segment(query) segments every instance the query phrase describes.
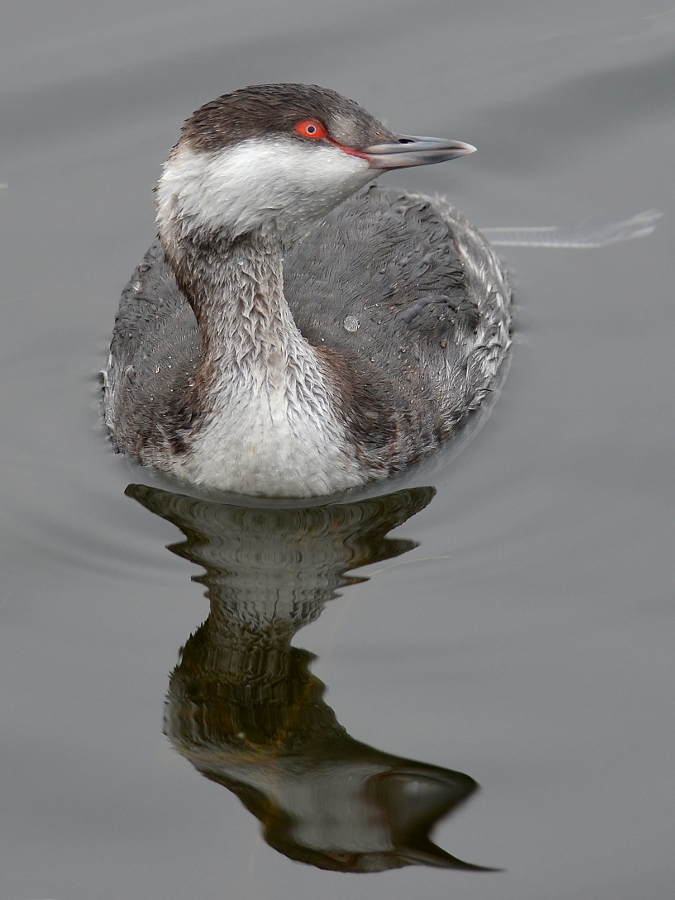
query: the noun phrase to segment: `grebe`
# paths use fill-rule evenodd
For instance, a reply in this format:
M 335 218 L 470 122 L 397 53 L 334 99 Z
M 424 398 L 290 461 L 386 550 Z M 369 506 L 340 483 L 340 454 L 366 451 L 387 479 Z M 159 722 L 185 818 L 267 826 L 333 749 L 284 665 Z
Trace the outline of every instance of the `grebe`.
M 392 476 L 423 459 L 458 432 L 494 388 L 509 347 L 510 287 L 500 262 L 483 236 L 444 200 L 366 185 L 385 170 L 445 161 L 475 151 L 471 145 L 443 139 L 394 135 L 354 102 L 319 86 L 277 84 L 246 87 L 207 103 L 187 120 L 156 188 L 158 237 L 122 294 L 104 380 L 104 415 L 117 450 L 193 485 L 250 495 L 292 497 L 329 495 Z

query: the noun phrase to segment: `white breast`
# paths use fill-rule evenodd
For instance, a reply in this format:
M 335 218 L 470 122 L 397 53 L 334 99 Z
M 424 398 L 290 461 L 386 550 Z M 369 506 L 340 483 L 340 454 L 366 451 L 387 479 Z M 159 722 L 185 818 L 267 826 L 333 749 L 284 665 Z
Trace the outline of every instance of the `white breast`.
M 368 477 L 355 458 L 354 449 L 348 440 L 344 426 L 336 417 L 333 391 L 321 369 L 317 370 L 315 357 L 308 366 L 303 359 L 295 357 L 288 366 L 271 373 L 238 371 L 228 385 L 213 388 L 215 407 L 192 444 L 189 457 L 180 462 L 175 474 L 211 488 L 254 495 L 283 496 L 329 495 L 364 483 Z

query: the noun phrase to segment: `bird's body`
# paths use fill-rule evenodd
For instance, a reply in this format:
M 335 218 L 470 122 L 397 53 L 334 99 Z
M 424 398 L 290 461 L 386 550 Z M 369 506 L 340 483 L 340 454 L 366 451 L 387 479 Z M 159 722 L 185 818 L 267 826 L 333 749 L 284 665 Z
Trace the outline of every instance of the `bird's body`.
M 477 230 L 444 201 L 366 185 L 383 168 L 429 162 L 428 139 L 396 139 L 353 103 L 322 89 L 280 85 L 245 89 L 206 105 L 189 120 L 158 187 L 159 236 L 122 295 L 106 376 L 105 414 L 116 447 L 142 462 L 200 486 L 253 495 L 282 496 L 326 495 L 388 477 L 429 456 L 463 426 L 495 386 L 509 343 L 510 288 L 498 259 Z M 251 130 L 245 116 L 257 118 L 260 93 L 274 108 L 270 130 Z M 446 141 L 445 159 L 469 151 L 466 146 Z M 288 137 L 279 116 L 291 122 Z M 313 125 L 326 130 L 315 139 Z

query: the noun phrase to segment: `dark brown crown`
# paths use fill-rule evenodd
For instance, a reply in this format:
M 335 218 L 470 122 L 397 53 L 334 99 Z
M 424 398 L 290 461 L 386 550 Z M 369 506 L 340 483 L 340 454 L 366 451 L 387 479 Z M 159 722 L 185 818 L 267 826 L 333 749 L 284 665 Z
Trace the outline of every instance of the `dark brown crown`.
M 391 139 L 391 133 L 377 120 L 356 103 L 331 90 L 314 85 L 292 84 L 270 84 L 249 86 L 224 95 L 202 106 L 186 122 L 182 131 L 182 140 L 199 152 L 217 151 L 245 139 L 283 134 L 300 141 L 308 140 L 294 132 L 294 126 L 302 120 L 314 119 L 320 122 L 334 140 L 347 147 L 362 148 Z

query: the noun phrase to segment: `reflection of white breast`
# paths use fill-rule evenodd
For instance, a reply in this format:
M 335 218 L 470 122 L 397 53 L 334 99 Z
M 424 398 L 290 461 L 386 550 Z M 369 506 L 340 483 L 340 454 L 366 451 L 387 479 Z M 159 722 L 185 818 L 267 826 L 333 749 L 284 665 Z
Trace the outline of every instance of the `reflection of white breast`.
M 384 772 L 386 767 L 368 766 L 345 763 L 316 770 L 301 780 L 291 777 L 284 781 L 278 794 L 280 805 L 294 815 L 293 835 L 299 844 L 316 850 L 366 853 L 390 851 L 394 849 L 389 829 L 378 806 L 364 794 L 368 777 Z
M 291 818 L 293 837 L 298 844 L 317 851 L 366 853 L 389 852 L 394 849 L 389 828 L 380 809 L 365 793 L 368 779 L 390 769 L 385 765 L 343 762 L 308 767 L 303 759 L 301 766 L 295 766 L 292 760 L 271 760 L 269 765 L 259 765 L 248 760 L 245 765 L 218 765 L 218 772 L 238 782 L 244 782 L 262 793 Z

